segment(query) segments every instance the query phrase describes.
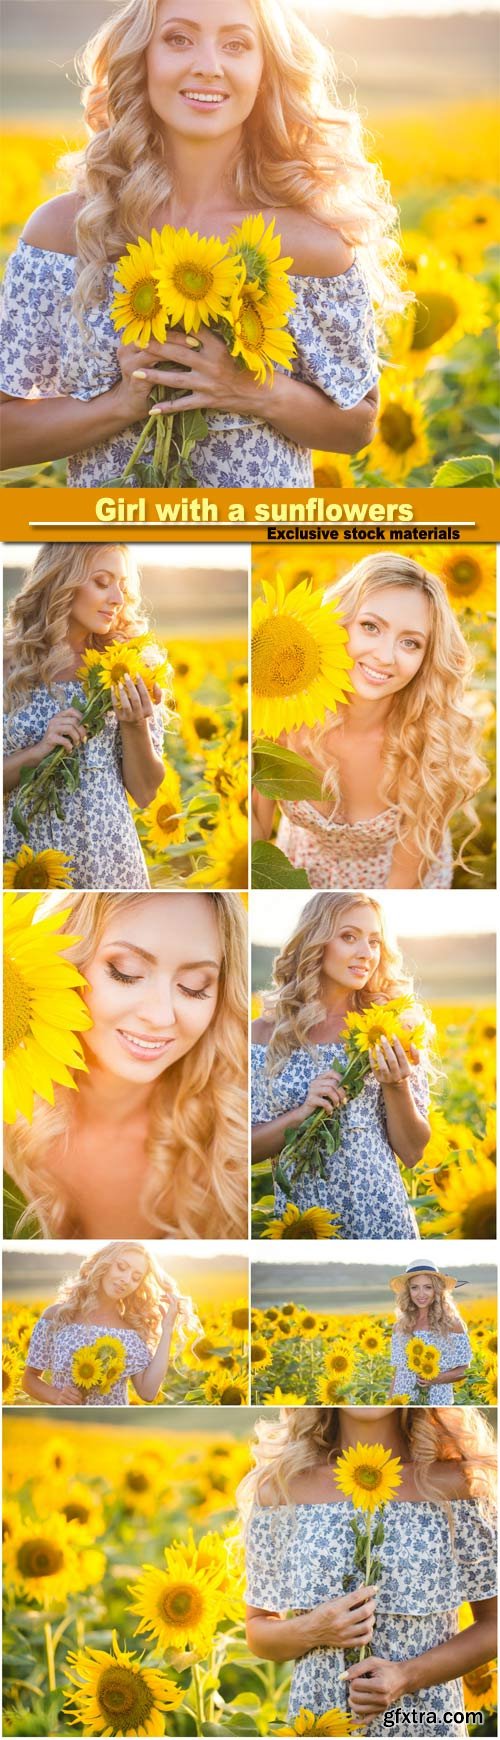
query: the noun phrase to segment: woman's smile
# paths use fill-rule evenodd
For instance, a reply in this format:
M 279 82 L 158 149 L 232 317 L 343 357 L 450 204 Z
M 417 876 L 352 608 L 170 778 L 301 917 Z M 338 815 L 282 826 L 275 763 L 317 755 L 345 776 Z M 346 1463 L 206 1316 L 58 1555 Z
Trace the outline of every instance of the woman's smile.
M 176 1042 L 174 1036 L 155 1040 L 148 1039 L 123 1029 L 117 1029 L 118 1038 L 126 1051 L 135 1058 L 146 1063 L 156 1060 L 164 1054 L 168 1047 Z

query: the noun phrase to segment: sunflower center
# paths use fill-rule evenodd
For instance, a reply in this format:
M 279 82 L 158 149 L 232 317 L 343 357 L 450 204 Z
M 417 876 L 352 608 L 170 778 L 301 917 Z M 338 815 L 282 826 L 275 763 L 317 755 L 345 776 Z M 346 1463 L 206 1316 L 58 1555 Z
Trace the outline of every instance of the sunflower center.
M 202 1361 L 211 1359 L 214 1355 L 216 1350 L 206 1337 L 202 1337 L 193 1345 L 193 1351 L 198 1359 Z
M 64 1555 L 61 1549 L 45 1537 L 35 1537 L 22 1543 L 17 1556 L 17 1563 L 21 1575 L 32 1580 L 56 1575 L 64 1567 Z
M 305 1316 L 302 1321 L 302 1325 L 303 1329 L 314 1329 L 316 1326 L 316 1319 L 311 1316 Z
M 307 1240 L 315 1236 L 308 1224 L 302 1218 L 296 1221 L 292 1221 L 290 1225 L 284 1227 L 281 1235 L 282 1239 L 303 1239 Z
M 275 616 L 260 625 L 255 634 L 252 644 L 253 687 L 255 695 L 269 698 L 296 694 L 307 688 L 317 676 L 320 670 L 320 650 L 306 627 L 293 617 L 279 617 Z
M 381 1483 L 381 1471 L 378 1469 L 369 1465 L 360 1465 L 356 1468 L 355 1475 L 356 1483 L 364 1489 L 368 1491 L 373 1491 L 377 1489 Z
M 6 1057 L 25 1041 L 30 1031 L 30 1018 L 31 1012 L 29 990 L 21 974 L 11 958 L 7 955 L 4 960 L 3 1016 L 4 1020 L 4 1053 Z
M 46 866 L 31 860 L 28 864 L 18 865 L 14 874 L 12 886 L 16 888 L 27 888 L 34 889 L 50 887 L 50 877 Z
M 385 445 L 397 454 L 403 455 L 415 444 L 415 433 L 411 416 L 402 406 L 394 403 L 388 405 L 382 413 L 380 419 L 380 432 Z
M 145 1475 L 138 1471 L 134 1472 L 129 1470 L 126 1476 L 126 1484 L 132 1492 L 141 1493 L 149 1491 L 150 1487 L 150 1483 Z
M 198 301 L 204 299 L 213 286 L 213 273 L 196 262 L 183 261 L 176 266 L 173 276 L 173 281 L 176 289 L 180 295 L 191 300 Z
M 242 1395 L 240 1390 L 235 1385 L 228 1385 L 222 1392 L 220 1399 L 222 1405 L 242 1405 Z
M 120 684 L 128 674 L 126 666 L 123 663 L 117 662 L 112 665 L 110 672 L 110 679 L 113 684 Z
M 331 1359 L 331 1364 L 333 1369 L 338 1372 L 346 1371 L 348 1363 L 344 1355 L 334 1355 Z
M 445 336 L 455 324 L 458 314 L 458 308 L 453 296 L 442 291 L 427 291 L 424 300 L 420 297 L 416 305 L 414 329 L 411 349 L 418 351 L 425 351 Z
M 202 740 L 209 742 L 218 735 L 218 726 L 216 722 L 207 715 L 195 715 L 193 722 L 197 736 Z
M 242 846 L 234 853 L 229 866 L 229 887 L 232 889 L 243 889 L 247 886 L 248 870 L 248 854 L 246 846 Z
M 484 1696 L 492 1689 L 494 1682 L 493 1674 L 488 1663 L 470 1671 L 463 1675 L 464 1681 L 470 1691 Z
M 473 595 L 481 584 L 481 568 L 479 563 L 472 558 L 465 556 L 455 562 L 449 576 L 449 582 L 453 591 L 462 597 Z
M 232 1314 L 232 1324 L 235 1329 L 240 1329 L 246 1332 L 248 1325 L 248 1311 L 246 1307 L 241 1307 L 234 1310 Z
M 96 1698 L 102 1712 L 113 1725 L 112 1732 L 122 1733 L 125 1720 L 129 1731 L 133 1731 L 149 1719 L 154 1709 L 154 1697 L 141 1674 L 135 1674 L 131 1669 L 117 1663 L 104 1669 L 100 1675 L 96 1689 Z
M 243 341 L 247 348 L 260 351 L 265 335 L 265 328 L 257 306 L 252 300 L 243 296 L 241 307 L 238 319 L 238 324 Z
M 203 1604 L 200 1594 L 194 1587 L 180 1585 L 174 1588 L 167 1589 L 162 1598 L 162 1608 L 163 1614 L 167 1621 L 172 1624 L 187 1622 L 194 1625 L 198 1623 L 203 1613 Z
M 257 1365 L 266 1360 L 267 1350 L 265 1345 L 257 1342 L 253 1342 L 252 1351 L 251 1355 L 252 1363 Z
M 150 318 L 160 311 L 160 304 L 157 287 L 154 281 L 150 279 L 144 279 L 137 282 L 131 293 L 131 303 L 134 314 L 142 318 Z
M 177 824 L 176 817 L 177 813 L 173 804 L 163 803 L 157 813 L 156 822 L 162 832 L 168 835 L 175 832 Z
M 90 1510 L 82 1504 L 74 1501 L 70 1501 L 62 1507 L 63 1514 L 68 1522 L 75 1521 L 84 1524 L 88 1522 L 90 1517 Z

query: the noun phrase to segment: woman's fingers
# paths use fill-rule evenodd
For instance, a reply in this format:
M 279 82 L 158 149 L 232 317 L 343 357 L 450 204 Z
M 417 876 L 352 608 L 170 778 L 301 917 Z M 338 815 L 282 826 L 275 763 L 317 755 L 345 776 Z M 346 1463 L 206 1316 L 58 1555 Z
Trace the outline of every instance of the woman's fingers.
M 203 391 L 194 391 L 187 396 L 171 401 L 167 400 L 156 403 L 151 407 L 150 415 L 155 417 L 160 414 L 166 415 L 179 413 L 183 411 L 202 410 L 210 406 L 212 396 L 207 388 Z

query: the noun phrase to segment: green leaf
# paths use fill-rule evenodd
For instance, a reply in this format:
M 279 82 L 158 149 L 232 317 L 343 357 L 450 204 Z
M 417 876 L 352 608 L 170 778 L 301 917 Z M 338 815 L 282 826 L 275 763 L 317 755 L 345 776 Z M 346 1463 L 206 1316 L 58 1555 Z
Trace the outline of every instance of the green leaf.
M 15 804 L 11 812 L 11 819 L 14 825 L 26 842 L 29 842 L 29 830 L 25 819 L 18 805 Z
M 267 842 L 257 842 L 252 849 L 252 888 L 257 889 L 302 888 L 309 889 L 310 885 L 306 872 L 300 869 L 294 869 L 285 855 L 279 848 Z
M 482 454 L 468 457 L 447 460 L 438 470 L 435 474 L 432 481 L 432 487 L 449 488 L 472 487 L 495 487 L 494 468 L 492 457 Z
M 4 1173 L 3 1188 L 3 1231 L 5 1240 L 13 1240 L 18 1237 L 22 1239 L 36 1239 L 42 1237 L 42 1230 L 35 1214 L 31 1213 L 30 1218 L 19 1235 L 15 1230 L 17 1223 L 28 1207 L 27 1201 L 18 1187 L 6 1172 Z
M 253 781 L 261 795 L 279 800 L 322 800 L 322 782 L 307 760 L 292 751 L 265 739 L 258 739 L 254 746 L 253 755 Z

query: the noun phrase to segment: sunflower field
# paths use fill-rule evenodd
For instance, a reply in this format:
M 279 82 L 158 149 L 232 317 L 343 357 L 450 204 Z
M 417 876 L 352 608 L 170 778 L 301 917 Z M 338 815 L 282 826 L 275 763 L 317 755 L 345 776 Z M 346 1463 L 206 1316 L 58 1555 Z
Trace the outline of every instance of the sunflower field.
M 411 1171 L 398 1162 L 405 1186 L 417 1217 L 421 1238 L 495 1239 L 496 1224 L 496 1009 L 475 1010 L 463 1005 L 434 1007 L 431 1014 L 435 1030 L 439 1066 L 433 1086 L 430 1114 L 431 1136 L 420 1163 Z M 301 1213 L 290 1202 L 281 1218 L 273 1214 L 271 1161 L 259 1161 L 252 1166 L 253 1234 L 254 1238 L 299 1239 L 336 1237 L 333 1222 L 328 1226 L 328 1211 L 313 1208 Z M 253 995 L 254 1018 L 261 1012 L 262 999 Z
M 241 1548 L 235 1525 L 235 1491 L 249 1467 L 248 1426 L 239 1415 L 218 1435 L 200 1414 L 196 1432 L 168 1428 L 144 1433 L 134 1416 L 133 1426 L 87 1418 L 75 1422 L 34 1418 L 28 1436 L 21 1417 L 4 1416 L 4 1718 L 3 1735 L 112 1735 L 141 1733 L 178 1735 L 346 1733 L 347 1718 L 331 1711 L 330 1726 L 303 1711 L 292 1725 L 285 1720 L 291 1668 L 252 1658 L 244 1638 L 242 1593 L 244 1584 Z M 482 1726 L 469 1732 L 495 1734 L 495 1675 L 483 1669 L 463 1685 L 467 1708 L 484 1712 Z M 462 1609 L 461 1624 L 471 1624 L 470 1610 Z
M 216 1307 L 215 1303 L 195 1304 L 201 1327 L 180 1343 L 174 1332 L 170 1364 L 165 1380 L 153 1403 L 142 1402 L 129 1379 L 128 1385 L 129 1404 L 140 1406 L 190 1405 L 243 1406 L 249 1401 L 248 1360 L 249 1323 L 247 1297 L 241 1296 Z M 40 1315 L 53 1300 L 25 1303 L 17 1298 L 4 1300 L 3 1315 L 2 1383 L 3 1404 L 39 1406 L 22 1388 L 22 1373 L 26 1363 L 30 1339 Z M 82 1403 L 88 1402 L 91 1384 L 92 1405 L 98 1403 L 100 1373 L 98 1352 L 93 1355 L 94 1377 L 92 1382 L 92 1345 L 83 1350 L 89 1359 L 86 1386 L 82 1388 Z M 47 1371 L 41 1375 L 49 1382 L 52 1375 Z
M 377 1405 L 394 1401 L 404 1404 L 406 1396 L 390 1397 L 391 1368 L 391 1336 L 395 1321 L 394 1312 L 376 1316 L 360 1312 L 343 1314 L 312 1310 L 290 1300 L 260 1310 L 253 1307 L 251 1348 L 252 1400 L 253 1404 L 280 1405 Z M 481 1298 L 466 1306 L 460 1301 L 460 1313 L 466 1324 L 474 1355 L 466 1377 L 454 1386 L 454 1403 L 480 1405 L 497 1403 L 497 1335 L 495 1303 Z
M 267 546 L 252 547 L 253 632 L 252 638 L 253 734 L 258 744 L 255 761 L 255 783 L 263 796 L 321 799 L 321 785 L 301 759 L 293 759 L 275 740 L 282 733 L 324 718 L 325 697 L 328 693 L 339 706 L 346 700 L 346 633 L 333 615 L 327 632 L 323 614 L 314 613 L 314 595 L 344 577 L 368 550 L 343 545 L 299 555 L 275 556 Z M 476 819 L 475 828 L 460 811 L 450 820 L 454 858 L 453 887 L 496 888 L 496 551 L 493 545 L 425 547 L 408 542 L 403 553 L 441 577 L 472 656 L 474 666 L 466 701 L 477 726 L 479 751 L 488 775 L 473 802 Z M 323 679 L 318 673 L 315 686 L 274 691 L 275 699 L 267 698 L 266 672 L 275 641 L 285 671 L 287 601 L 296 588 L 293 607 L 294 629 L 305 646 L 307 637 L 321 638 Z M 280 861 L 259 842 L 253 849 L 253 886 L 309 886 L 305 870 L 294 870 L 282 853 Z M 388 546 L 370 542 L 369 555 L 385 554 Z M 258 691 L 262 666 L 262 696 Z
M 331 488 L 402 484 L 490 487 L 495 483 L 496 403 L 495 289 L 500 235 L 500 206 L 493 184 L 492 166 L 496 161 L 497 114 L 493 101 L 393 113 L 369 117 L 375 151 L 400 211 L 406 279 L 411 298 L 404 314 L 393 318 L 382 340 L 381 408 L 377 433 L 370 449 L 353 458 L 318 452 L 315 456 L 316 483 Z M 82 133 L 60 135 L 11 128 L 2 141 L 4 191 L 0 229 L 0 251 L 5 262 L 33 208 L 66 187 L 56 164 L 69 147 L 82 145 Z M 4 473 L 6 483 L 47 487 L 65 482 L 64 460 Z
M 202 642 L 189 640 L 168 642 L 168 657 L 171 669 L 175 712 L 164 734 L 164 777 L 152 803 L 143 811 L 130 801 L 152 888 L 185 887 L 246 890 L 248 886 L 248 675 L 246 642 L 243 638 Z M 20 839 L 20 853 L 4 865 L 4 886 L 11 888 L 72 887 L 71 861 L 58 852 L 33 853 Z

